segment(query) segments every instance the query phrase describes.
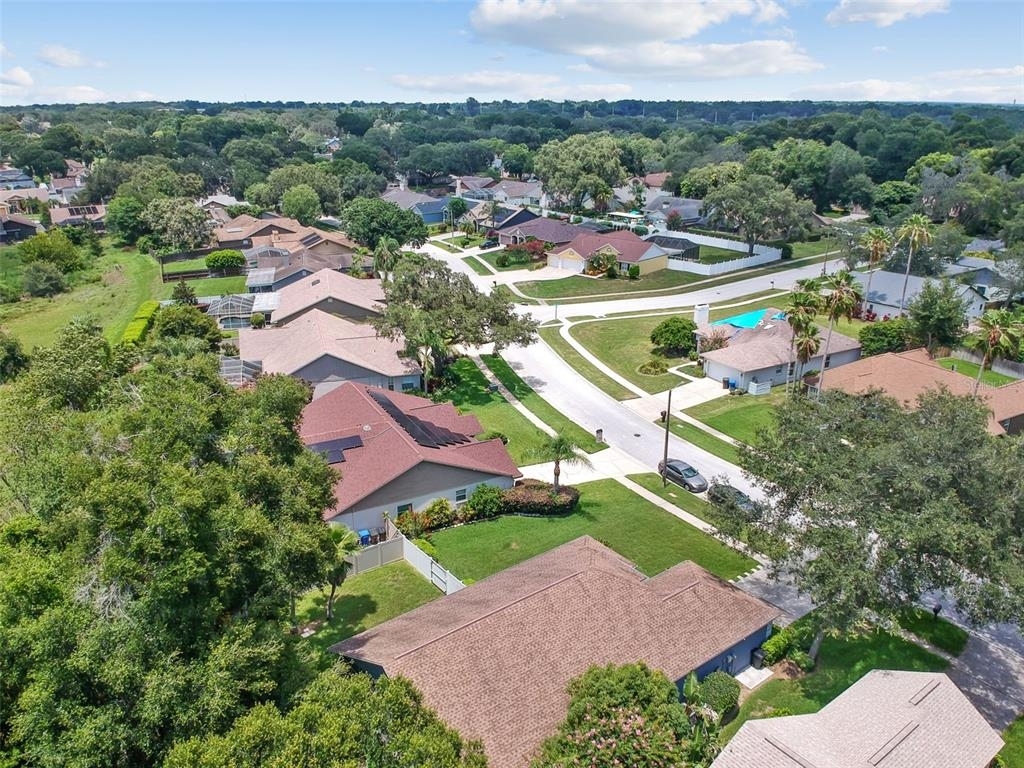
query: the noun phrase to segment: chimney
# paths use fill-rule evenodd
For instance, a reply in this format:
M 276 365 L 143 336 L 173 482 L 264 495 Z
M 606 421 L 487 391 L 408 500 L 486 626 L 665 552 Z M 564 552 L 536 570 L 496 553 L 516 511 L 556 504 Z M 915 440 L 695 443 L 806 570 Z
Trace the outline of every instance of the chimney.
M 710 308 L 708 304 L 700 304 L 694 306 L 694 322 L 699 326 L 709 324 L 709 316 Z

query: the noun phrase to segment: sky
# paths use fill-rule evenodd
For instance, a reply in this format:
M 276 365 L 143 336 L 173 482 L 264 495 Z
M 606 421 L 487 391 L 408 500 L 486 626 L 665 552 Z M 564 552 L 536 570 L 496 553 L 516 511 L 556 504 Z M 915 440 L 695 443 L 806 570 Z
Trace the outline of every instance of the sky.
M 349 102 L 354 101 L 422 102 L 510 99 L 778 100 L 783 99 L 1024 103 L 1024 3 L 1019 0 L 680 0 L 474 0 L 267 2 L 257 0 L 54 2 L 47 0 L 3 0 L 0 11 L 0 101 L 3 105 L 152 100 Z

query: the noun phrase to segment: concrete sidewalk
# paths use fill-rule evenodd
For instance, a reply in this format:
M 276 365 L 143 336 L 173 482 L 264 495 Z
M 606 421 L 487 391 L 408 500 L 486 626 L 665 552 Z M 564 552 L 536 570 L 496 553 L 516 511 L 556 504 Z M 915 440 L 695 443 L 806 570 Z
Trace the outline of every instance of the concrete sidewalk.
M 533 424 L 550 436 L 554 436 L 557 432 L 545 422 L 538 417 L 520 401 L 497 379 L 478 353 L 468 355 L 491 385 L 518 411 Z

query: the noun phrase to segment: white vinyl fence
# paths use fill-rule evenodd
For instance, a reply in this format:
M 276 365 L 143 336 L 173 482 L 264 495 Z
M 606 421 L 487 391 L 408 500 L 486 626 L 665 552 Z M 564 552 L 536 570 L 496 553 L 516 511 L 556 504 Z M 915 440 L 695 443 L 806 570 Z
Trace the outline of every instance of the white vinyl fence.
M 404 560 L 435 586 L 446 594 L 451 594 L 464 588 L 465 584 L 435 561 L 402 534 L 397 531 L 393 538 L 361 549 L 349 558 L 351 565 L 350 575 L 356 575 L 399 560 Z
M 724 274 L 770 263 L 781 260 L 782 250 L 764 245 L 754 245 L 754 256 L 748 256 L 748 247 L 745 243 L 728 239 L 685 232 L 663 233 L 684 238 L 698 245 L 707 245 L 737 252 L 737 258 L 728 261 L 712 264 L 702 264 L 697 262 L 668 258 L 668 269 L 709 276 Z

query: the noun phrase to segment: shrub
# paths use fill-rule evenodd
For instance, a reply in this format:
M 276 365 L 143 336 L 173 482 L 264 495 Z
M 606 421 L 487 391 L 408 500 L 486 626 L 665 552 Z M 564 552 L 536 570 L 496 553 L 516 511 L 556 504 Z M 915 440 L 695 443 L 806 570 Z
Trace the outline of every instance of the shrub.
M 153 324 L 155 316 L 160 307 L 159 302 L 155 301 L 147 301 L 142 303 L 123 333 L 121 339 L 122 344 L 132 344 L 141 343 L 145 338 Z
M 629 266 L 628 271 L 628 278 L 631 280 L 635 280 L 639 279 L 640 275 L 640 268 L 638 264 L 634 264 Z
M 638 372 L 644 375 L 660 375 L 666 373 L 668 368 L 667 362 L 663 359 L 659 358 L 652 358 L 652 359 L 642 364 L 638 368 Z
M 484 519 L 495 517 L 501 513 L 503 508 L 503 491 L 496 487 L 488 485 L 479 485 L 468 498 L 466 506 L 474 512 L 473 517 Z
M 740 683 L 725 671 L 715 671 L 710 674 L 700 683 L 698 696 L 701 702 L 712 708 L 720 718 L 735 709 L 738 704 L 740 692 Z
M 427 556 L 436 561 L 438 558 L 438 554 L 436 549 L 432 543 L 427 539 L 422 537 L 413 540 L 413 544 L 426 554 Z
M 429 530 L 429 521 L 427 517 L 424 513 L 412 510 L 399 514 L 395 521 L 395 525 L 406 537 L 414 540 L 421 537 Z
M 812 671 L 815 665 L 815 661 L 810 656 L 807 652 L 797 649 L 792 649 L 789 653 L 787 657 L 797 665 L 802 671 L 807 672 Z
M 175 286 L 172 293 L 172 300 L 179 304 L 190 305 L 198 305 L 198 300 L 195 291 L 183 278 Z
M 791 243 L 785 241 L 778 240 L 767 243 L 769 247 L 780 249 L 781 253 L 781 259 L 786 260 L 791 259 L 793 255 L 793 247 Z
M 245 256 L 239 251 L 231 249 L 223 249 L 210 253 L 205 259 L 206 268 L 210 270 L 219 270 L 236 269 L 245 267 L 246 263 Z
M 635 234 L 641 237 L 646 236 L 649 232 L 647 227 L 643 225 L 637 225 L 632 228 L 632 230 Z
M 49 297 L 64 292 L 67 288 L 67 282 L 61 271 L 49 261 L 38 261 L 28 264 L 25 268 L 23 274 L 23 285 L 25 292 L 34 297 Z
M 0 384 L 14 379 L 19 373 L 27 368 L 29 364 L 29 358 L 24 352 L 20 343 L 17 339 L 0 329 Z
M 697 327 L 695 322 L 691 319 L 679 316 L 674 316 L 661 321 L 652 331 L 650 335 L 651 343 L 668 354 L 680 356 L 685 356 L 696 349 L 696 341 L 695 334 Z
M 858 335 L 864 357 L 890 352 L 898 352 L 906 350 L 910 341 L 910 322 L 902 317 L 890 320 L 875 322 L 861 328 Z
M 140 236 L 136 242 L 137 249 L 140 253 L 147 254 L 153 254 L 158 250 L 158 246 L 156 238 L 153 235 L 148 234 Z
M 500 268 L 504 268 L 510 266 L 510 260 L 509 256 L 507 252 L 502 252 L 497 255 L 495 259 L 496 266 Z
M 764 661 L 766 665 L 772 665 L 783 659 L 791 649 L 793 640 L 792 632 L 787 629 L 782 629 L 777 631 L 762 644 L 762 650 L 764 654 Z
M 446 498 L 439 498 L 429 503 L 422 512 L 428 520 L 427 527 L 432 530 L 450 526 L 454 523 L 456 518 L 455 509 L 450 500 Z
M 0 283 L 0 304 L 13 303 L 18 301 L 20 297 L 20 291 L 14 286 L 4 283 Z
M 256 312 L 251 315 L 250 319 L 250 323 L 252 328 L 260 329 L 265 327 L 266 323 L 266 319 L 264 313 Z
M 619 275 L 618 269 L 614 263 L 608 266 L 604 276 L 608 279 L 617 279 Z
M 769 711 L 761 716 L 766 718 L 785 717 L 793 715 L 793 711 L 787 707 L 779 707 L 777 708 L 773 708 Z
M 484 441 L 494 439 L 500 439 L 504 445 L 508 444 L 509 440 L 508 436 L 501 432 L 496 430 L 490 430 L 478 436 L 480 441 Z
M 503 492 L 502 509 L 504 514 L 535 516 L 547 516 L 568 514 L 577 506 L 579 499 L 579 491 L 573 487 L 562 486 L 556 495 L 551 484 L 536 480 L 527 480 L 512 488 Z

